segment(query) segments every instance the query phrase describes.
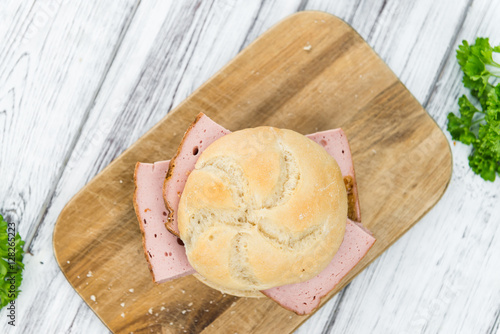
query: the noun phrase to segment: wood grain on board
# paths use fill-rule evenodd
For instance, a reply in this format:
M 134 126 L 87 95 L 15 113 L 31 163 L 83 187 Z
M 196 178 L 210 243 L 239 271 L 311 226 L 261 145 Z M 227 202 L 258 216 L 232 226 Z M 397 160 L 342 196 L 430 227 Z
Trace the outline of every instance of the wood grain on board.
M 352 28 L 334 16 L 319 12 L 301 12 L 284 20 L 259 38 L 106 168 L 74 197 L 61 213 L 54 232 L 54 248 L 57 260 L 70 283 L 109 328 L 115 332 L 163 331 L 168 332 L 257 332 L 280 333 L 291 332 L 308 317 L 293 314 L 267 299 L 254 300 L 223 295 L 188 277 L 158 285 L 153 284 L 142 251 L 141 236 L 132 206 L 134 165 L 137 161 L 152 162 L 171 158 L 185 130 L 200 111 L 232 131 L 260 125 L 267 125 L 291 129 L 304 134 L 340 127 L 345 130 L 350 141 L 358 180 L 363 224 L 373 232 L 378 241 L 367 256 L 341 283 L 330 296 L 337 292 L 413 225 L 435 204 L 445 190 L 451 175 L 451 157 L 448 144 L 440 129 L 392 72 Z

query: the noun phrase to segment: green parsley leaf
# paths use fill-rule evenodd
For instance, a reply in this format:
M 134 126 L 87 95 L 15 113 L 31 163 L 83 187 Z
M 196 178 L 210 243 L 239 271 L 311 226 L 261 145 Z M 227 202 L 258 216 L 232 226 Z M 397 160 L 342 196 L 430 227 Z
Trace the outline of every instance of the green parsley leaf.
M 477 108 L 471 103 L 464 94 L 459 100 L 460 112 L 460 117 L 458 117 L 452 113 L 448 113 L 448 126 L 447 128 L 451 135 L 453 140 L 458 140 L 463 143 L 468 145 L 477 139 L 475 135 L 471 130 L 472 124 L 472 120 L 475 113 L 479 112 Z
M 472 170 L 486 180 L 494 181 L 498 172 L 500 175 L 500 84 L 493 86 L 490 81 L 492 77 L 500 77 L 500 65 L 493 60 L 493 53 L 500 53 L 500 46 L 492 47 L 488 38 L 477 38 L 475 44 L 471 45 L 464 40 L 457 50 L 457 60 L 463 72 L 463 83 L 465 87 L 470 89 L 471 94 L 481 106 L 481 111 L 464 95 L 459 98 L 459 116 L 449 112 L 447 117 L 448 121 L 447 128 L 451 135 L 453 140 L 457 140 L 467 145 L 472 145 L 472 152 L 469 158 L 469 164 Z
M 489 84 L 489 80 L 491 76 L 499 77 L 500 72 L 496 69 L 500 69 L 500 65 L 493 60 L 493 52 L 499 52 L 500 48 L 499 46 L 492 48 L 488 38 L 477 38 L 474 45 L 469 45 L 467 41 L 463 41 L 457 50 L 457 60 L 464 74 L 463 81 L 465 87 L 471 89 L 471 94 L 481 100 L 482 96 Z
M 22 272 L 24 269 L 23 259 L 24 253 L 23 247 L 25 243 L 17 232 L 14 238 L 11 234 L 11 239 L 9 243 L 9 234 L 8 225 L 0 214 L 0 309 L 7 305 L 10 301 L 15 300 L 20 292 L 19 286 L 20 287 L 22 280 Z

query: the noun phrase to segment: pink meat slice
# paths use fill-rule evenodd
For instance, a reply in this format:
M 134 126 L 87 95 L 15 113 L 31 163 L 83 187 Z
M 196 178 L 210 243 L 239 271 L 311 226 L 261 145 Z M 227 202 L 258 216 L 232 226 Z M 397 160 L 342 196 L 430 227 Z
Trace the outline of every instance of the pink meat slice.
M 329 265 L 319 274 L 315 277 L 307 281 L 300 283 L 286 285 L 262 291 L 261 292 L 278 303 L 283 307 L 300 315 L 308 314 L 318 307 L 322 298 L 326 296 L 356 265 L 366 254 L 375 242 L 375 238 L 356 223 L 348 219 L 343 242 Z
M 231 132 L 221 126 L 202 113 L 200 113 L 186 132 L 175 156 L 172 160 L 166 177 L 163 184 L 163 197 L 169 213 L 168 220 L 165 227 L 172 233 L 179 237 L 177 219 L 177 207 L 189 174 L 194 168 L 197 160 L 201 153 L 212 143 L 219 138 Z
M 342 173 L 348 194 L 349 209 L 348 216 L 351 220 L 361 222 L 361 217 L 356 180 L 353 161 L 351 152 L 347 137 L 342 129 L 338 127 L 338 129 L 329 130 L 307 135 L 305 136 L 323 146 L 328 153 L 337 161 Z
M 134 195 L 134 206 L 142 233 L 143 245 L 144 250 L 154 282 L 160 283 L 195 273 L 187 259 L 186 253 L 182 241 L 168 231 L 165 226 L 167 218 L 167 211 L 162 194 L 162 187 L 169 165 L 169 161 L 161 161 L 153 164 L 137 162 L 134 177 L 136 187 Z

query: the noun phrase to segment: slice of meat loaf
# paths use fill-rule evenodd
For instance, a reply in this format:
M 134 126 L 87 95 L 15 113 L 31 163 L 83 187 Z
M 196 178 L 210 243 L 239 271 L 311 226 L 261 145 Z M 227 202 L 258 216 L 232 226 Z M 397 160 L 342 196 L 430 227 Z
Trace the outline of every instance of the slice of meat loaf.
M 262 291 L 262 293 L 275 301 L 283 307 L 300 315 L 308 314 L 312 312 L 319 306 L 321 299 L 334 289 L 337 284 L 345 277 L 366 254 L 375 242 L 375 238 L 356 223 L 348 219 L 345 232 L 344 239 L 339 249 L 330 263 L 322 272 L 315 277 L 307 281 L 278 287 Z
M 136 188 L 134 194 L 134 206 L 141 230 L 144 251 L 154 282 L 160 283 L 187 275 L 195 273 L 188 261 L 182 241 L 168 231 L 165 226 L 167 218 L 167 210 L 164 203 L 162 195 L 162 187 L 169 165 L 169 161 L 161 161 L 153 164 L 143 163 L 136 163 L 134 178 Z
M 190 172 L 194 169 L 197 159 L 207 146 L 219 138 L 231 132 L 221 126 L 202 113 L 200 113 L 185 133 L 180 145 L 175 156 L 170 162 L 170 166 L 163 184 L 163 196 L 168 212 L 168 219 L 166 223 L 166 228 L 175 235 L 179 236 L 177 221 L 177 208 L 181 195 Z

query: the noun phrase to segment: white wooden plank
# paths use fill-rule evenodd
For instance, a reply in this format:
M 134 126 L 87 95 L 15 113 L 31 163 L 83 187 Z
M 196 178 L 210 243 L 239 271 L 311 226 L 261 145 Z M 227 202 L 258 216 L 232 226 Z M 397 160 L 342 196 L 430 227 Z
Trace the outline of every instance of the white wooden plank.
M 460 282 L 465 293 L 460 295 L 462 307 L 451 305 L 446 318 L 441 327 L 445 330 L 453 328 L 455 321 L 463 332 L 476 332 L 493 333 L 499 330 L 500 324 L 500 275 L 497 257 L 500 252 L 500 205 L 499 207 L 500 188 L 498 179 L 495 183 L 484 182 L 481 178 L 470 171 L 467 159 L 470 148 L 458 143 L 451 146 L 454 158 L 455 182 L 457 188 L 451 195 L 451 208 L 458 208 L 459 211 L 454 222 L 450 221 L 448 227 L 452 227 L 462 233 L 460 242 L 456 241 L 457 246 L 453 251 L 458 255 L 448 262 L 452 268 L 455 261 L 464 272 L 464 279 Z M 457 101 L 459 96 L 468 91 L 461 85 L 461 74 L 453 51 L 438 82 L 438 86 L 429 103 L 428 110 L 442 128 L 446 128 L 446 116 L 448 112 L 458 110 Z M 477 36 L 490 37 L 493 45 L 500 45 L 500 34 L 497 28 L 497 19 L 500 14 L 500 4 L 482 0 L 473 2 L 469 14 L 453 48 L 454 51 L 464 38 L 472 43 Z M 467 194 L 466 198 L 462 200 L 463 194 Z
M 28 241 L 36 229 L 36 225 L 43 217 L 51 195 L 73 148 L 83 120 L 88 116 L 88 108 L 97 92 L 135 9 L 136 1 L 131 0 L 105 4 L 100 1 L 42 1 L 24 2 L 14 1 L 2 2 L 0 48 L 0 168 L 2 184 L 0 191 L 0 210 L 9 220 L 19 224 L 20 233 Z M 53 275 L 40 274 L 36 269 L 45 266 L 40 263 L 52 264 L 52 272 L 57 273 L 50 242 L 31 256 L 26 256 L 25 284 L 21 287 L 25 291 L 18 300 L 16 314 L 16 327 L 9 326 L 6 321 L 0 321 L 0 332 L 5 333 L 18 331 L 28 333 L 58 332 L 58 315 L 41 312 L 44 304 L 56 303 L 60 294 L 58 284 L 67 284 L 63 279 L 52 281 Z M 71 315 L 71 301 L 63 299 L 61 305 Z M 7 310 L 0 311 L 1 319 L 6 319 Z M 68 288 L 62 291 L 71 292 Z
M 494 259 L 500 251 L 500 208 L 497 201 L 500 196 L 499 182 L 487 183 L 471 172 L 467 160 L 467 149 L 461 144 L 452 147 L 454 162 L 454 172 L 449 188 L 440 202 L 411 230 L 350 285 L 335 322 L 333 332 L 358 333 L 492 333 L 498 330 L 500 290 L 500 272 Z M 432 93 L 427 109 L 441 128 L 445 129 L 447 112 L 457 109 L 456 103 L 459 96 L 466 91 L 461 84 L 461 76 L 453 51 L 446 60 L 446 65 L 442 73 L 435 73 L 440 77 L 436 88 L 429 87 Z M 475 1 L 472 6 L 467 8 L 467 18 L 457 38 L 450 47 L 454 50 L 463 38 L 473 41 L 476 35 L 490 36 L 498 43 L 500 39 L 495 19 L 500 13 L 500 6 L 486 1 Z
M 47 205 L 46 201 L 60 175 L 82 121 L 87 115 L 87 110 L 110 63 L 121 34 L 134 10 L 135 0 L 106 5 L 96 1 L 79 1 L 70 3 L 43 1 L 29 2 L 10 1 L 1 16 L 12 17 L 9 27 L 1 29 L 6 33 L 1 37 L 0 62 L 0 132 L 0 173 L 3 181 L 0 190 L 0 205 L 2 212 L 19 225 L 20 233 L 29 240 Z

